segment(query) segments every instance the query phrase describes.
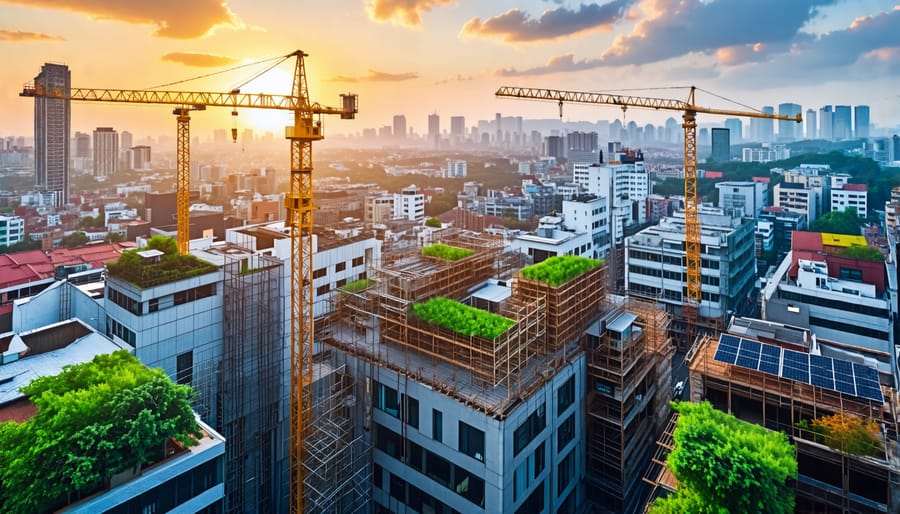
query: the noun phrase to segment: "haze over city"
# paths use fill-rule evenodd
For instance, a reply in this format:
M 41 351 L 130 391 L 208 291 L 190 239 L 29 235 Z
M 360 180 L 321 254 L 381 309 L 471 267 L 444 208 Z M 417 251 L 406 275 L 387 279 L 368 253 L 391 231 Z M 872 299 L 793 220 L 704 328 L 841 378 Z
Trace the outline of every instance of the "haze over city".
M 72 87 L 143 89 L 285 54 L 299 48 L 308 53 L 307 67 L 312 99 L 326 105 L 337 105 L 339 93 L 350 91 L 360 94 L 360 112 L 356 121 L 330 124 L 329 133 L 358 133 L 364 128 L 389 124 L 392 114 L 405 114 L 412 131 L 425 133 L 427 114 L 462 115 L 471 121 L 491 118 L 494 112 L 533 118 L 557 117 L 554 104 L 501 101 L 492 95 L 499 85 L 514 85 L 590 91 L 694 85 L 756 108 L 790 101 L 815 110 L 824 104 L 869 104 L 874 126 L 891 127 L 900 116 L 900 104 L 895 86 L 900 60 L 900 6 L 894 1 L 758 1 L 720 0 L 715 2 L 654 0 L 587 3 L 564 1 L 475 2 L 443 0 L 342 0 L 329 2 L 229 1 L 155 2 L 0 0 L 0 45 L 8 59 L 0 84 L 1 136 L 32 134 L 32 103 L 17 96 L 23 84 L 34 78 L 42 62 L 62 62 L 72 70 Z M 148 135 L 171 133 L 173 123 L 164 108 L 75 104 L 72 129 L 85 130 L 129 120 L 128 125 Z M 169 87 L 175 89 L 226 91 L 262 69 L 258 66 Z M 285 64 L 244 87 L 244 92 L 289 93 L 291 69 Z M 242 111 L 241 127 L 279 132 L 286 121 L 284 114 Z M 227 110 L 215 110 L 194 118 L 195 135 L 230 126 Z M 622 117 L 615 109 L 569 106 L 565 112 L 565 120 L 592 120 Z M 630 109 L 626 119 L 659 124 L 669 115 Z M 717 107 L 736 106 L 700 92 L 697 103 Z M 641 92 L 649 96 L 685 98 L 686 90 Z

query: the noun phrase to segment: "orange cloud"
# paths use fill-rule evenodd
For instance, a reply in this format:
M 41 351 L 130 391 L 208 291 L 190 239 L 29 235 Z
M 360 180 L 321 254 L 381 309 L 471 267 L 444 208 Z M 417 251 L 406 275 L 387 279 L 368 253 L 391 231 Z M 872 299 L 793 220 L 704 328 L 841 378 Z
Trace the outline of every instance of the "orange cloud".
M 418 73 L 412 72 L 393 74 L 369 69 L 366 76 L 356 77 L 339 75 L 326 80 L 326 82 L 343 82 L 348 83 L 371 82 L 397 82 L 418 79 Z
M 225 56 L 221 56 L 209 54 L 182 52 L 174 52 L 163 55 L 160 59 L 162 61 L 179 63 L 187 66 L 202 67 L 218 67 L 227 66 L 236 63 L 238 59 Z
M 0 41 L 66 41 L 62 37 L 41 33 L 18 31 L 13 31 L 0 29 Z
M 189 39 L 198 38 L 208 34 L 219 27 L 243 27 L 243 23 L 234 15 L 222 0 L 157 0 L 145 1 L 101 0 L 0 0 L 0 3 L 59 10 L 84 14 L 98 20 L 111 20 L 137 24 L 148 24 L 157 26 L 154 36 L 181 39 Z
M 370 0 L 367 5 L 370 17 L 373 21 L 384 22 L 392 21 L 399 24 L 411 27 L 418 27 L 422 25 L 421 15 L 435 7 L 443 6 L 452 4 L 455 0 Z

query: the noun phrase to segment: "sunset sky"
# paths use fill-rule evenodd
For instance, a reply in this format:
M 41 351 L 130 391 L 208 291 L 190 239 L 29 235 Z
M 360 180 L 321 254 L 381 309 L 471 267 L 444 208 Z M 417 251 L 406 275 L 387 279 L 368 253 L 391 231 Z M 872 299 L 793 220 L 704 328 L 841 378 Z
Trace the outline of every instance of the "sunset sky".
M 900 10 L 896 0 L 611 0 L 604 2 L 556 0 L 481 1 L 471 0 L 227 0 L 0 0 L 0 47 L 4 68 L 0 78 L 0 135 L 33 135 L 33 101 L 17 96 L 24 83 L 33 79 L 45 61 L 69 64 L 74 87 L 113 88 L 147 88 L 285 54 L 300 48 L 308 53 L 307 70 L 312 101 L 337 106 L 339 92 L 358 92 L 360 112 L 357 121 L 326 120 L 327 132 L 349 133 L 390 124 L 392 115 L 405 113 L 408 125 L 420 133 L 427 130 L 426 114 L 437 112 L 446 131 L 452 115 L 465 115 L 468 127 L 497 113 L 549 119 L 558 115 L 555 104 L 496 99 L 492 93 L 502 84 L 588 91 L 694 85 L 752 107 L 792 102 L 817 109 L 825 104 L 869 104 L 874 125 L 896 127 L 900 122 Z M 116 106 L 83 103 L 73 106 L 73 131 L 109 125 L 142 136 L 174 133 L 175 122 L 167 107 Z M 226 91 L 262 70 L 261 66 L 250 67 L 169 88 L 185 90 Z M 291 67 L 284 65 L 244 87 L 243 92 L 289 93 Z M 206 137 L 215 128 L 231 128 L 227 108 L 194 115 L 194 133 Z M 241 111 L 239 127 L 280 131 L 286 115 Z M 567 107 L 564 119 L 592 121 L 622 117 L 614 107 Z M 628 121 L 660 123 L 671 114 L 628 111 Z M 698 104 L 743 109 L 703 93 L 698 93 Z M 647 90 L 645 96 L 685 97 L 684 90 Z M 700 123 L 721 122 L 707 115 Z

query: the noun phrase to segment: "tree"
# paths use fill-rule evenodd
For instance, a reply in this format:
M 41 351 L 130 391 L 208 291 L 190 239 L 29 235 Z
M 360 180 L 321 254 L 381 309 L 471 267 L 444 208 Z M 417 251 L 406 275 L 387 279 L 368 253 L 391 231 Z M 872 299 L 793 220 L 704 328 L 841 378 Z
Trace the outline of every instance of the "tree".
M 12 422 L 0 423 L 0 491 L 0 503 L 4 512 L 26 513 L 52 511 L 68 503 L 68 497 L 89 495 L 103 485 L 112 475 L 133 467 L 155 462 L 164 457 L 164 442 L 171 438 L 186 446 L 195 444 L 194 438 L 201 435 L 190 405 L 191 387 L 174 384 L 161 369 L 149 369 L 128 352 L 122 350 L 112 354 L 98 355 L 91 362 L 65 367 L 61 374 L 37 378 L 22 390 L 38 408 L 37 415 L 23 423 Z
M 849 207 L 841 211 L 832 211 L 818 218 L 810 224 L 810 231 L 815 232 L 821 232 L 839 234 L 856 235 L 860 235 L 861 222 L 855 209 Z
M 797 465 L 794 449 L 784 433 L 769 431 L 762 427 L 739 420 L 733 416 L 714 409 L 709 403 L 673 402 L 673 408 L 680 414 L 674 435 L 675 445 L 666 462 L 678 481 L 678 489 L 674 495 L 656 501 L 651 510 L 654 514 L 688 512 L 726 514 L 766 512 L 776 514 L 794 512 L 794 491 L 786 482 L 797 476 Z
M 441 228 L 442 224 L 438 218 L 434 217 L 429 217 L 425 222 L 425 226 L 435 228 Z
M 125 236 L 117 232 L 109 232 L 107 238 L 106 237 L 106 242 L 110 243 L 114 243 L 121 242 L 125 240 Z
M 877 422 L 872 419 L 864 419 L 856 415 L 844 413 L 838 413 L 817 418 L 810 423 L 805 419 L 796 424 L 803 431 L 801 435 L 812 434 L 812 439 L 849 454 L 855 455 L 884 456 L 884 448 L 879 438 L 880 428 Z
M 87 235 L 83 232 L 75 232 L 70 235 L 63 237 L 61 241 L 60 245 L 65 248 L 74 248 L 85 244 L 90 241 Z

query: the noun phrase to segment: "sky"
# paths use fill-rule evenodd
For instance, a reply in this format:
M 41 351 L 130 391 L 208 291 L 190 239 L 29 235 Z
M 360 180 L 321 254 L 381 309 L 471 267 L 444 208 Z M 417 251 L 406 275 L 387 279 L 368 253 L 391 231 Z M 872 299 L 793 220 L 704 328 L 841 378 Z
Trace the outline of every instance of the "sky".
M 18 97 L 23 84 L 34 79 L 44 62 L 66 63 L 71 69 L 73 87 L 144 89 L 200 76 L 211 76 L 165 88 L 195 91 L 229 91 L 272 64 L 252 64 L 300 50 L 307 52 L 306 67 L 311 101 L 338 107 L 340 93 L 358 93 L 360 114 L 356 120 L 325 119 L 325 133 L 350 133 L 391 124 L 393 114 L 405 114 L 408 126 L 419 133 L 427 132 L 427 114 L 439 113 L 443 130 L 449 130 L 449 116 L 465 115 L 467 127 L 498 113 L 529 118 L 556 118 L 559 109 L 551 102 L 498 99 L 493 95 L 499 86 L 519 86 L 594 92 L 641 88 L 633 94 L 685 99 L 690 84 L 702 89 L 695 98 L 698 105 L 744 110 L 791 101 L 816 110 L 827 104 L 871 105 L 871 122 L 884 128 L 900 126 L 900 1 L 894 0 L 538 0 L 305 0 L 0 0 L 0 47 L 4 68 L 0 78 L 0 136 L 33 134 L 33 100 Z M 73 104 L 72 130 L 89 131 L 98 126 L 110 126 L 142 136 L 174 135 L 176 121 L 165 106 L 114 105 L 93 103 Z M 292 59 L 242 86 L 242 92 L 290 93 Z M 242 110 L 237 117 L 237 128 L 280 132 L 289 119 L 284 112 Z M 192 132 L 202 136 L 233 125 L 228 109 L 213 109 L 193 115 Z M 608 106 L 566 106 L 564 121 L 622 119 L 623 113 Z M 624 113 L 625 121 L 658 124 L 680 114 L 633 110 Z M 722 122 L 719 117 L 697 117 L 701 124 Z

